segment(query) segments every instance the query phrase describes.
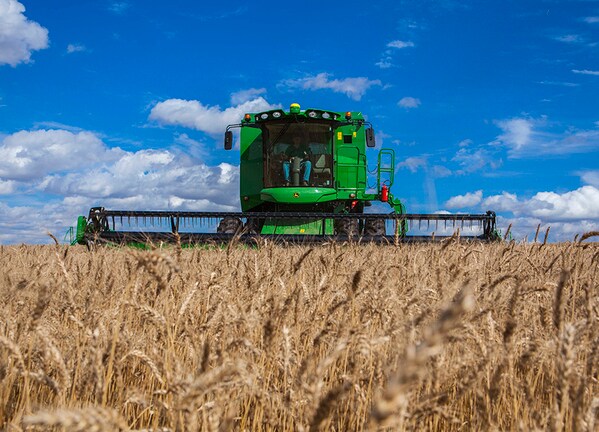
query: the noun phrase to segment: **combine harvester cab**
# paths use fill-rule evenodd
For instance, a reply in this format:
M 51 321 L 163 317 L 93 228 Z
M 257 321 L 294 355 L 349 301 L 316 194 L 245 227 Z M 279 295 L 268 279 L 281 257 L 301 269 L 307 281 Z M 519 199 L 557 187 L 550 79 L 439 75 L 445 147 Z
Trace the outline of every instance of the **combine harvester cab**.
M 394 182 L 395 164 L 395 150 L 383 148 L 379 151 L 376 170 L 376 185 L 369 191 L 366 149 L 375 147 L 375 135 L 372 126 L 360 112 L 338 112 L 316 109 L 301 110 L 299 104 L 291 104 L 289 111 L 278 109 L 257 113 L 247 113 L 240 123 L 227 126 L 223 148 L 231 151 L 233 147 L 233 128 L 239 128 L 240 174 L 240 192 L 241 212 L 200 212 L 108 210 L 102 207 L 92 207 L 87 218 L 79 217 L 75 242 L 85 244 L 102 242 L 121 243 L 175 242 L 183 244 L 226 242 L 233 238 L 253 242 L 258 238 L 267 237 L 289 242 L 314 242 L 355 240 L 384 243 L 440 240 L 459 230 L 477 229 L 479 233 L 461 238 L 487 241 L 496 239 L 495 214 L 409 214 L 400 200 L 393 196 L 390 190 Z M 368 213 L 363 210 L 374 202 L 386 203 L 390 208 L 388 213 Z M 425 225 L 430 234 L 411 236 L 407 234 L 415 224 L 421 229 Z

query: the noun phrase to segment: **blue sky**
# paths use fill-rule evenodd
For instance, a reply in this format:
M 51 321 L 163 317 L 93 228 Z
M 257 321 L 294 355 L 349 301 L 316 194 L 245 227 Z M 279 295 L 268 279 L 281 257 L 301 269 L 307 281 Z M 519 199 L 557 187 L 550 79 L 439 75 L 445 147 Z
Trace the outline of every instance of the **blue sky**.
M 410 212 L 476 212 L 496 210 L 503 230 L 511 222 L 517 239 L 531 236 L 538 223 L 551 227 L 553 240 L 572 238 L 575 234 L 599 228 L 599 1 L 454 1 L 302 2 L 80 1 L 0 0 L 0 244 L 47 241 L 46 231 L 60 235 L 94 204 L 116 209 L 238 210 L 238 153 L 221 150 L 224 127 L 239 120 L 244 113 L 297 102 L 306 107 L 362 111 L 375 126 L 379 146 L 394 148 L 398 157 L 394 194 L 402 198 Z

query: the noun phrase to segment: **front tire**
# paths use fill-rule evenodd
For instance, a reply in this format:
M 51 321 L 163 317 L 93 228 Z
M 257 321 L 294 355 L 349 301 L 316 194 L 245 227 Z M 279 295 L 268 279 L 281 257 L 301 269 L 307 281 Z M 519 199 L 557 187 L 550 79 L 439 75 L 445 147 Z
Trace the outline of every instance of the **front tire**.
M 384 236 L 386 233 L 385 220 L 381 219 L 368 219 L 365 221 L 364 232 L 364 236 L 369 237 L 373 237 Z
M 221 220 L 217 228 L 217 233 L 230 234 L 236 234 L 240 232 L 243 226 L 242 221 L 238 218 L 227 216 Z

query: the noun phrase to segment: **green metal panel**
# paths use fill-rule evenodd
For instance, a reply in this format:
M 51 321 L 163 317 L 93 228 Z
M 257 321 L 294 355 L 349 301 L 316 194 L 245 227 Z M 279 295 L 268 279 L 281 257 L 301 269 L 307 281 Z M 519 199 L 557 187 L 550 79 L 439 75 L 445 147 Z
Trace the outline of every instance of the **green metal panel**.
M 283 219 L 267 218 L 261 232 L 263 234 L 294 234 L 317 235 L 332 235 L 334 230 L 333 225 L 333 221 L 329 219 L 318 219 L 306 221 L 305 219 L 300 220 L 288 219 Z
M 337 129 L 335 133 L 336 161 L 335 179 L 340 198 L 348 198 L 349 193 L 363 193 L 366 188 L 366 165 L 365 144 L 364 127 L 344 126 Z
M 306 204 L 330 201 L 334 200 L 338 197 L 335 188 L 305 187 L 295 187 L 274 188 L 268 188 L 261 191 L 260 197 L 262 201 L 282 203 L 299 204 Z
M 76 236 L 75 237 L 74 242 L 71 242 L 72 245 L 76 243 L 83 244 L 84 240 L 84 236 L 87 225 L 87 221 L 85 217 L 83 216 L 79 216 L 77 220 Z
M 242 211 L 247 211 L 261 203 L 260 192 L 263 188 L 263 143 L 261 129 L 245 127 L 241 129 L 240 138 L 240 190 Z

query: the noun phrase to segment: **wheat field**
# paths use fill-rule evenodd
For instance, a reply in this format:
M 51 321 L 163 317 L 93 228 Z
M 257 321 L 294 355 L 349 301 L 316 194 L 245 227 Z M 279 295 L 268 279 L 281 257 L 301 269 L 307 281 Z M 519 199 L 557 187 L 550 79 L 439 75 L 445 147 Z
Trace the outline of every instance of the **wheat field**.
M 33 430 L 241 431 L 508 430 L 596 431 L 599 423 L 599 244 L 584 242 L 553 244 L 527 243 L 467 244 L 454 241 L 441 244 L 388 246 L 331 244 L 313 247 L 264 244 L 253 248 L 232 245 L 223 249 L 181 249 L 174 247 L 144 251 L 130 249 L 51 246 L 0 246 L 0 429 L 10 431 Z

